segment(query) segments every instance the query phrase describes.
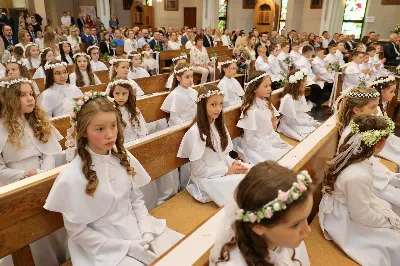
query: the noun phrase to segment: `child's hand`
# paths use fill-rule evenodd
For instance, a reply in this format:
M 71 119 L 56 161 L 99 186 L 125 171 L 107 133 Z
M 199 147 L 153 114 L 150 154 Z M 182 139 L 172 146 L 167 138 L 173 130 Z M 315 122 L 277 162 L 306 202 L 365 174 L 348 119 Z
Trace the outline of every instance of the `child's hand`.
M 25 178 L 33 176 L 37 174 L 37 170 L 28 170 L 26 175 L 23 177 Z
M 384 63 L 386 62 L 386 58 L 384 58 L 380 60 L 383 64 Z
M 225 175 L 242 174 L 246 174 L 248 170 L 249 169 L 240 163 L 241 162 L 234 161 L 234 162 L 230 168 L 229 168 L 227 173 Z
M 365 74 L 368 74 L 368 69 L 365 69 L 361 71 Z

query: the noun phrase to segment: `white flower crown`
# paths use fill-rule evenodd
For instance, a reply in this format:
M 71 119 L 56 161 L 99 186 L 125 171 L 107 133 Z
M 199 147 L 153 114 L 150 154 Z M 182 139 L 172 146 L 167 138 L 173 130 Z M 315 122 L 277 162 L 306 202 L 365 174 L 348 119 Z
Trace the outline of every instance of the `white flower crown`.
M 196 99 L 196 103 L 199 103 L 202 99 L 206 99 L 210 97 L 215 95 L 219 95 L 224 96 L 224 92 L 222 90 L 218 89 L 219 90 L 209 90 L 208 92 L 200 94 Z M 202 86 L 201 87 L 202 89 Z
M 34 46 L 38 47 L 39 46 L 35 43 L 30 42 L 26 45 L 25 50 L 29 48 L 27 47 Z
M 99 49 L 100 48 L 96 45 L 92 45 L 87 48 L 87 53 L 89 53 L 89 50 L 93 48 Z
M 172 62 L 179 61 L 177 60 L 183 59 L 187 59 L 187 55 L 188 54 L 184 53 L 179 56 L 172 58 Z
M 54 69 L 55 68 L 64 66 L 67 67 L 67 63 L 65 62 L 60 62 L 56 63 L 46 62 L 45 67 L 44 65 L 44 70 Z
M 12 85 L 20 83 L 27 83 L 32 84 L 32 81 L 26 78 L 17 78 L 19 79 L 15 79 L 10 81 L 4 81 L 0 82 L 0 87 L 4 87 L 8 88 Z
M 86 54 L 88 53 L 79 52 L 77 54 L 76 52 L 73 56 L 74 61 L 76 58 L 76 57 L 80 56 L 84 56 L 88 58 L 89 62 L 91 59 L 90 55 Z
M 383 137 L 385 137 L 394 132 L 395 127 L 395 123 L 392 120 L 392 119 L 386 116 L 382 116 L 386 121 L 388 125 L 389 126 L 385 129 L 379 130 L 369 130 L 364 132 L 360 132 L 359 126 L 352 120 L 351 119 L 349 126 L 350 124 L 351 132 L 354 134 L 359 134 L 362 142 L 367 146 L 369 147 L 373 146 L 378 143 L 381 139 Z
M 126 79 L 119 79 L 117 80 L 116 80 L 109 82 L 107 86 L 106 91 L 105 91 L 107 95 L 108 95 L 112 87 L 116 86 L 117 85 L 127 84 L 127 85 L 131 86 L 132 90 L 135 90 L 135 84 L 132 80 Z
M 112 65 L 118 62 L 128 62 L 129 64 L 130 60 L 127 58 L 113 58 L 115 59 L 111 59 L 109 62 L 111 66 Z
M 305 68 L 301 68 L 299 72 L 298 70 L 293 76 L 292 74 L 289 78 L 289 83 L 293 84 L 298 82 L 299 81 L 303 80 L 307 75 L 307 70 Z
M 194 70 L 193 69 L 193 67 L 184 67 L 184 68 L 177 70 L 174 68 L 174 75 L 185 72 L 186 71 Z
M 256 82 L 256 81 L 265 77 L 268 76 L 268 72 L 267 74 L 266 72 L 262 74 L 246 83 L 244 83 L 245 87 L 247 87 L 254 82 Z
M 380 93 L 378 92 L 373 93 L 359 92 L 354 92 L 350 91 L 347 95 L 350 97 L 355 98 L 376 98 L 380 96 Z
M 57 43 L 59 44 L 57 45 L 61 45 L 65 43 L 71 44 L 67 41 L 62 41 Z
M 244 222 L 259 223 L 263 219 L 270 219 L 273 215 L 274 212 L 285 210 L 287 207 L 287 205 L 299 199 L 302 194 L 308 189 L 307 186 L 312 183 L 312 179 L 306 170 L 303 170 L 296 176 L 297 182 L 294 182 L 292 187 L 285 192 L 278 190 L 278 197 L 264 205 L 260 208 L 256 210 L 246 211 L 242 209 L 236 210 L 235 213 L 236 220 Z
M 377 87 L 377 85 L 390 82 L 393 81 L 395 81 L 395 77 L 391 75 L 389 75 L 385 78 L 382 76 L 377 78 L 372 82 L 368 83 L 368 86 L 373 87 Z
M 133 54 L 134 51 L 130 51 L 127 56 L 130 57 L 141 57 L 141 55 L 142 54 L 138 53 Z
M 50 50 L 52 51 L 53 50 L 49 47 L 47 47 L 43 49 L 40 51 L 40 58 L 44 53 L 45 51 Z
M 217 68 L 221 71 L 222 66 L 224 65 L 228 65 L 234 63 L 238 62 L 237 61 L 236 59 L 231 59 L 233 60 L 222 61 L 224 62 L 218 62 L 218 64 Z
M 21 60 L 17 60 L 13 58 L 9 60 L 7 60 L 6 65 L 9 63 L 15 63 L 20 65 L 26 67 L 26 64 Z

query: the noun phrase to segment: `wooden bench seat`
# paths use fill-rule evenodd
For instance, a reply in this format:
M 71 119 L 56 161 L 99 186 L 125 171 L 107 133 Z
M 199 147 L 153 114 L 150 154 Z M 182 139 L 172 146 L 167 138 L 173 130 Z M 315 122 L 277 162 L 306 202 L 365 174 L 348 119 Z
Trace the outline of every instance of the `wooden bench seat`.
M 318 214 L 314 219 L 311 224 L 311 232 L 305 240 L 305 242 L 310 260 L 311 265 L 336 266 L 354 266 L 359 265 L 350 258 L 332 241 L 327 240 L 324 236 L 322 230 L 320 226 Z

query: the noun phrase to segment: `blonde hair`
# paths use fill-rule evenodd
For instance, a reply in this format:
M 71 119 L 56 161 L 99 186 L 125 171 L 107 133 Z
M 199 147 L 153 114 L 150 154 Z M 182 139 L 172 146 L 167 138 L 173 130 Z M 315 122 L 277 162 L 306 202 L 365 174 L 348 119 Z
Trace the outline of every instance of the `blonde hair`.
M 51 31 L 46 31 L 43 36 L 44 47 L 48 47 L 52 49 L 55 54 L 55 57 L 59 52 L 59 48 L 57 44 L 56 43 L 55 34 Z
M 20 30 L 18 34 L 18 41 L 22 43 L 22 39 L 27 32 L 29 34 L 27 30 Z
M 2 120 L 5 129 L 8 134 L 8 139 L 10 143 L 18 147 L 22 148 L 21 139 L 24 133 L 23 128 L 18 122 L 20 118 L 20 107 L 21 83 L 11 84 L 8 88 L 0 88 L 0 98 L 1 108 L 0 117 Z M 31 86 L 35 102 L 35 106 L 32 112 L 24 115 L 28 123 L 31 127 L 36 138 L 43 143 L 47 143 L 51 135 L 53 128 L 46 114 L 37 103 L 37 97 L 32 86 Z M 5 78 L 1 80 L 10 82 L 19 78 Z
M 124 141 L 121 119 L 116 110 L 113 103 L 106 99 L 99 98 L 86 102 L 82 107 L 76 118 L 76 129 L 77 153 L 80 157 L 82 161 L 82 170 L 84 175 L 88 181 L 85 190 L 88 195 L 93 197 L 99 182 L 96 172 L 92 168 L 92 159 L 90 154 L 86 147 L 88 144 L 88 140 L 86 136 L 88 124 L 90 123 L 90 120 L 96 113 L 101 112 L 114 113 L 116 117 L 118 130 L 116 142 L 115 141 L 116 150 L 112 149 L 111 153 L 120 160 L 120 164 L 125 168 L 128 174 L 134 178 L 135 173 L 133 167 L 131 167 L 127 153 L 123 145 Z

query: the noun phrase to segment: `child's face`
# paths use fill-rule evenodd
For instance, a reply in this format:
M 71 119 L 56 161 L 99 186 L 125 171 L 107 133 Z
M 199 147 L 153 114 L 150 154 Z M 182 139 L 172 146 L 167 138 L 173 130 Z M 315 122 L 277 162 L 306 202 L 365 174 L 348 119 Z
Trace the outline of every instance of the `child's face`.
M 287 45 L 283 47 L 282 48 L 282 52 L 287 53 L 289 53 L 290 47 L 291 46 Z
M 311 231 L 311 229 L 308 223 L 307 219 L 312 210 L 313 202 L 313 196 L 309 195 L 305 202 L 295 207 L 292 208 L 278 224 L 272 227 L 267 227 L 262 225 L 256 224 L 252 229 L 256 234 L 264 238 L 268 245 L 268 249 L 273 249 L 277 247 L 286 248 L 297 248 L 301 243 L 307 236 Z
M 258 54 L 260 55 L 258 56 L 262 56 L 260 57 L 264 58 L 266 57 L 266 50 L 265 49 L 261 49 Z
M 344 49 L 344 44 L 342 43 L 338 43 L 337 48 L 339 51 L 343 51 Z
M 336 54 L 337 48 L 338 47 L 333 47 L 329 49 L 329 53 L 333 55 Z
M 219 95 L 214 95 L 210 97 L 207 100 L 206 106 L 208 119 L 210 123 L 214 120 L 217 119 L 221 112 L 223 108 L 223 96 Z
M 21 74 L 19 65 L 16 63 L 8 63 L 6 66 L 7 72 L 8 72 L 7 76 L 10 77 L 16 78 L 21 77 Z
M 114 68 L 117 74 L 116 76 L 122 78 L 127 78 L 129 71 L 129 63 L 127 62 L 119 62 L 118 66 L 114 66 Z
M 35 99 L 34 97 L 32 88 L 30 84 L 28 83 L 23 83 L 21 84 L 20 105 L 20 109 L 21 115 L 27 114 L 32 112 L 35 106 Z
M 102 112 L 100 111 L 91 117 L 88 124 L 86 133 L 84 137 L 87 137 L 88 141 L 88 145 L 91 150 L 98 154 L 103 155 L 107 155 L 114 145 L 117 138 L 118 133 L 117 118 L 114 112 Z
M 128 99 L 129 95 L 129 90 L 121 86 L 117 85 L 116 86 L 114 90 L 113 95 L 113 96 L 115 100 L 118 104 L 120 106 L 124 106 Z
M 46 55 L 46 61 L 49 61 L 47 62 L 55 60 L 54 54 L 53 51 L 48 51 Z
M 364 56 L 363 54 L 360 54 L 358 55 L 354 57 L 353 56 L 353 61 L 357 64 L 361 64 L 363 60 Z
M 373 50 L 368 52 L 369 57 L 374 57 L 376 53 L 376 50 Z
M 150 51 L 150 46 L 149 45 L 145 45 L 144 48 L 145 51 Z
M 271 81 L 270 77 L 266 77 L 260 85 L 255 91 L 256 97 L 261 99 L 268 98 L 270 97 L 271 91 Z
M 369 61 L 369 55 L 364 55 L 363 57 L 363 61 L 364 63 L 368 63 Z
M 30 48 L 30 56 L 33 58 L 37 58 L 39 56 L 40 52 L 38 47 L 34 45 L 33 44 Z
M 41 31 L 39 31 L 35 34 L 37 34 L 37 38 L 42 38 L 43 36 Z
M 269 40 L 266 41 L 266 45 L 267 47 L 271 46 L 271 41 Z
M 176 77 L 181 87 L 182 86 L 183 88 L 187 88 L 192 86 L 193 84 L 193 71 L 191 70 L 187 71 L 185 71 L 182 76 L 178 76 L 178 74 Z
M 76 61 L 78 66 L 81 71 L 86 71 L 87 69 L 88 63 L 88 59 L 84 56 L 79 56 Z
M 381 51 L 381 47 L 382 46 L 378 45 L 374 48 L 376 49 L 376 53 L 380 53 Z
M 381 90 L 382 101 L 387 102 L 391 101 L 392 99 L 395 95 L 396 84 L 393 84 L 387 88 Z
M 93 61 L 97 62 L 99 58 L 99 49 L 92 49 L 91 52 L 91 54 L 90 54 Z
M 299 48 L 299 47 L 297 44 L 296 46 L 292 46 L 292 49 L 294 52 L 298 52 Z
M 299 91 L 300 91 L 300 95 L 304 95 L 307 81 L 307 77 L 306 77 L 301 81 Z
M 236 73 L 238 68 L 237 69 L 237 64 L 235 63 L 230 64 L 227 68 L 224 68 L 225 74 L 226 77 L 230 78 L 234 77 Z
M 186 63 L 186 59 L 180 59 L 176 61 L 175 62 L 175 66 L 179 64 Z
M 68 78 L 68 72 L 66 67 L 64 66 L 60 66 L 62 67 L 57 67 L 53 69 L 53 73 L 54 81 L 56 84 L 63 85 L 65 84 Z
M 316 52 L 316 56 L 322 59 L 323 59 L 324 55 L 324 51 L 322 50 Z
M 63 43 L 62 48 L 65 54 L 68 54 L 70 52 L 70 48 L 69 44 L 65 43 Z
M 280 52 L 279 48 L 275 48 L 271 53 L 272 55 L 277 56 L 278 56 Z
M 139 67 L 141 63 L 141 59 L 139 55 L 137 56 L 135 56 L 131 58 L 131 61 L 134 68 L 135 66 L 135 68 Z
M 353 110 L 354 114 L 357 115 L 367 114 L 370 115 L 376 115 L 378 112 L 379 99 L 377 98 L 375 99 L 371 99 L 368 103 L 368 104 L 360 108 L 358 107 L 354 107 Z

